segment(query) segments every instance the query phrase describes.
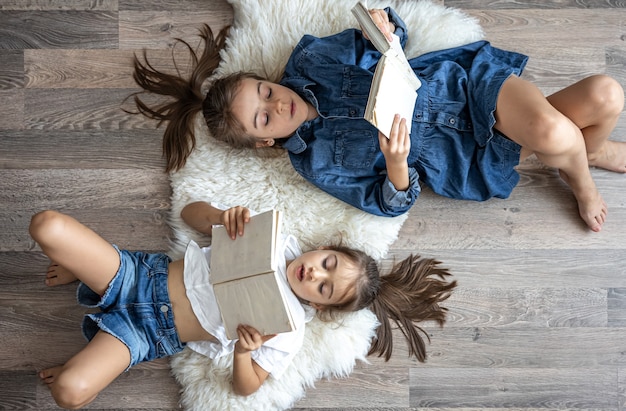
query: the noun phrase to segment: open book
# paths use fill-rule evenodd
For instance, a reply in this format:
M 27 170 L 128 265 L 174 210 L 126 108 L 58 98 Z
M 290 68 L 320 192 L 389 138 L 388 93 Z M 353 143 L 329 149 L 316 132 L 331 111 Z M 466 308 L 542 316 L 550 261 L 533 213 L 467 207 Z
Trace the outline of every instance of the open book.
M 369 95 L 364 117 L 388 138 L 389 136 L 395 114 L 399 114 L 401 118 L 405 118 L 407 127 L 410 133 L 415 103 L 417 96 L 416 90 L 421 86 L 421 82 L 414 73 L 409 64 L 400 44 L 399 37 L 392 33 L 394 41 L 390 43 L 372 19 L 367 8 L 362 2 L 358 2 L 351 10 L 364 32 L 378 51 L 383 54 L 376 67 Z
M 224 226 L 214 226 L 212 233 L 210 276 L 228 338 L 237 339 L 236 329 L 239 324 L 245 324 L 254 327 L 263 335 L 292 331 L 295 327 L 285 295 L 289 290 L 286 280 L 281 279 L 276 269 L 275 254 L 280 235 L 281 214 L 275 209 L 253 216 L 244 228 L 244 236 L 239 236 L 234 240 L 230 238 Z

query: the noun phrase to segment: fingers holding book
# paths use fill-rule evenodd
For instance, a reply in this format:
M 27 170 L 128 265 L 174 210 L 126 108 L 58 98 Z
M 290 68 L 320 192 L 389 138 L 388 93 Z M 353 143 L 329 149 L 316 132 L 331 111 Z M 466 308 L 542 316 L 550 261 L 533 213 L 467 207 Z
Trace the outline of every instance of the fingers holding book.
M 221 215 L 221 223 L 226 229 L 231 239 L 235 239 L 237 235 L 242 236 L 244 233 L 244 227 L 250 220 L 250 211 L 248 208 L 241 206 L 236 206 L 223 211 Z
M 275 336 L 277 334 L 265 335 L 261 335 L 260 332 L 253 327 L 246 325 L 240 324 L 237 328 L 238 340 L 235 346 L 235 350 L 237 353 L 241 353 L 253 351 L 257 349 L 267 341 Z
M 369 13 L 376 25 L 381 31 L 389 42 L 393 41 L 392 33 L 394 32 L 395 26 L 389 21 L 389 17 L 386 12 L 382 9 L 369 9 Z M 364 37 L 369 39 L 365 33 L 364 32 Z
M 405 163 L 408 157 L 410 150 L 411 143 L 410 136 L 407 125 L 407 120 L 398 114 L 397 113 L 394 117 L 390 132 L 388 136 L 386 136 L 381 132 L 379 132 L 379 143 L 387 164 L 401 163 Z

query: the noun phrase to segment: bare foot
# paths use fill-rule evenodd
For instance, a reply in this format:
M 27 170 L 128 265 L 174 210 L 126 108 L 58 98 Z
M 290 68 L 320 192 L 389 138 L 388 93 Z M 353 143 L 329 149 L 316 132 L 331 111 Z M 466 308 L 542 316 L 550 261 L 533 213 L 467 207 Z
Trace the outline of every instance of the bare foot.
M 588 189 L 578 189 L 572 186 L 569 178 L 567 174 L 561 170 L 558 171 L 561 177 L 572 189 L 577 201 L 580 215 L 583 220 L 592 231 L 597 232 L 601 231 L 603 225 L 606 220 L 608 209 L 605 202 L 595 186 Z
M 606 220 L 606 218 L 608 211 L 607 206 L 600 194 L 596 190 L 594 194 L 589 196 L 577 197 L 579 212 L 580 215 L 585 222 L 592 231 L 597 232 L 601 231 L 603 225 Z
M 62 366 L 57 366 L 55 367 L 43 370 L 38 373 L 38 375 L 41 380 L 48 385 L 52 384 L 62 368 Z
M 607 140 L 601 149 L 594 153 L 588 153 L 588 157 L 589 165 L 620 173 L 626 173 L 626 142 L 619 142 Z
M 55 263 L 51 263 L 48 268 L 46 275 L 45 284 L 49 286 L 56 286 L 70 283 L 77 280 L 77 277 L 67 269 L 60 265 Z

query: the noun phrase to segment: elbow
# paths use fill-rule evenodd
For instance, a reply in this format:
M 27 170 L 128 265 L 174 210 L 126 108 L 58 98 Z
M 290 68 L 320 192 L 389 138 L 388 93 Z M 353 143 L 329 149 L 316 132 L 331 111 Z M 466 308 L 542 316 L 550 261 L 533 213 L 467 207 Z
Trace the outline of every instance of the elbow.
M 234 384 L 232 385 L 233 391 L 237 396 L 242 396 L 246 397 L 251 395 L 258 391 L 260 387 L 260 385 L 255 387 L 240 387 Z

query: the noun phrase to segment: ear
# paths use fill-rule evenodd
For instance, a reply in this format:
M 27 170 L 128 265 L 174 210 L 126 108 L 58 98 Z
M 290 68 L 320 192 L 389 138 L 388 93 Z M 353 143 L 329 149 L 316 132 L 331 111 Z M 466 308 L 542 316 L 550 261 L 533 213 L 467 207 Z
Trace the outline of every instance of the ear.
M 256 148 L 259 148 L 270 147 L 274 145 L 275 141 L 275 140 L 270 138 L 268 139 L 264 139 L 260 141 L 256 142 Z

